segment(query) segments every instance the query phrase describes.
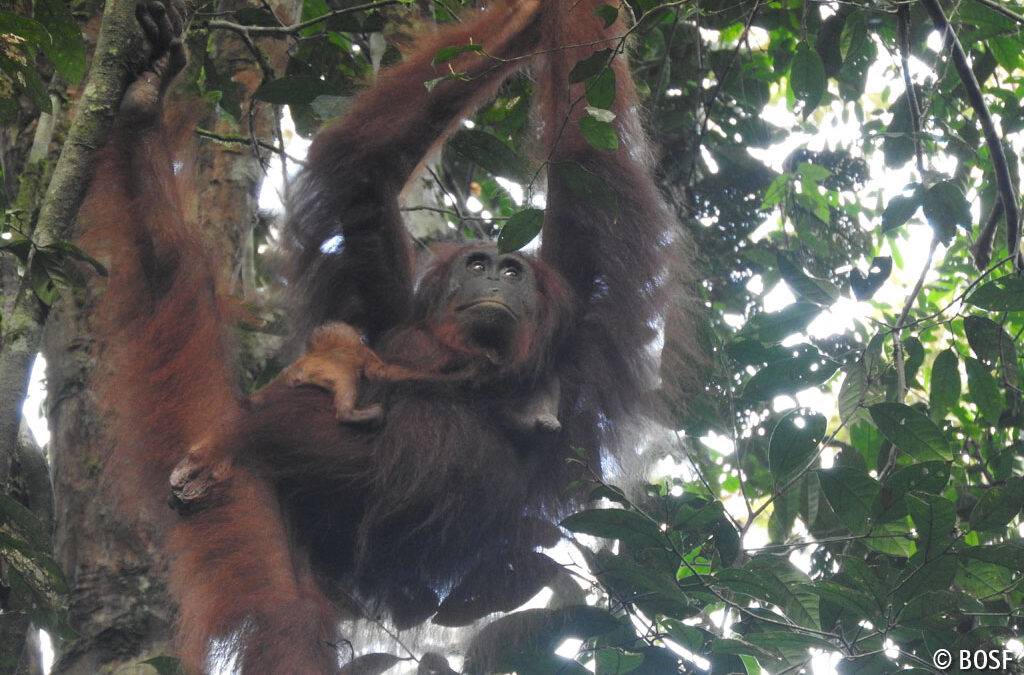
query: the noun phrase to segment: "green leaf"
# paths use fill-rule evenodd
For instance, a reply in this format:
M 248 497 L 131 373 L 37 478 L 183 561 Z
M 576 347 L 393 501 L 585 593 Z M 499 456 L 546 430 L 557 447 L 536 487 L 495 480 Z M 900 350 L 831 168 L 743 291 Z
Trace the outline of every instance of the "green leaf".
M 759 555 L 752 558 L 742 569 L 731 568 L 721 570 L 715 576 L 715 582 L 736 591 L 778 606 L 789 619 L 804 627 L 820 628 L 819 605 L 818 597 L 808 589 L 810 578 L 786 559 L 768 555 Z
M 254 93 L 252 97 L 277 105 L 295 105 L 308 104 L 321 95 L 338 94 L 331 89 L 327 82 L 314 77 L 304 76 L 296 76 L 294 77 L 286 77 L 264 82 Z
M 37 254 L 34 258 L 30 268 L 30 280 L 33 292 L 43 305 L 50 306 L 55 301 L 58 293 L 57 283 L 50 274 L 48 262 L 44 258 L 43 252 L 37 250 Z
M 160 655 L 140 662 L 149 665 L 156 670 L 157 675 L 181 675 L 185 672 L 181 665 L 180 660 L 172 656 Z
M 934 185 L 925 192 L 922 202 L 924 214 L 935 233 L 942 241 L 947 242 L 955 235 L 957 225 L 969 229 L 971 225 L 970 205 L 967 201 L 961 188 L 953 181 L 942 181 Z
M 959 599 L 957 595 L 947 590 L 935 590 L 926 592 L 909 600 L 904 608 L 899 612 L 897 620 L 899 625 L 927 629 L 934 629 L 937 623 L 943 619 L 952 622 L 952 618 L 960 614 Z
M 81 248 L 69 241 L 64 240 L 60 240 L 41 248 L 40 250 L 53 254 L 53 258 L 63 264 L 62 258 L 68 258 L 80 261 L 85 263 L 92 267 L 96 274 L 104 277 L 108 276 L 108 272 L 103 264 L 83 251 Z
M 483 53 L 483 45 L 470 43 L 465 45 L 452 45 L 441 48 L 435 54 L 432 63 L 436 65 L 450 61 L 465 53 Z
M 842 523 L 854 534 L 866 534 L 869 529 L 869 517 L 879 491 L 879 484 L 863 471 L 849 467 L 835 467 L 827 470 L 818 470 L 817 475 L 822 487 L 822 491 L 833 511 Z
M 1007 524 L 1014 518 L 1024 505 L 1024 479 L 1017 478 L 1003 486 L 997 486 L 986 489 L 972 511 L 970 517 L 971 529 L 1001 534 L 1005 532 Z
M 780 484 L 793 473 L 803 468 L 814 454 L 825 435 L 827 424 L 826 418 L 822 415 L 804 410 L 792 410 L 781 419 L 772 432 L 769 445 L 769 465 L 776 484 Z
M 875 599 L 876 603 L 880 609 L 886 605 L 889 588 L 879 576 L 878 572 L 882 571 L 868 564 L 865 560 L 858 556 L 846 555 L 841 555 L 837 557 L 841 570 L 837 580 L 847 587 L 851 587 L 868 594 Z
M 873 421 L 887 439 L 902 450 L 919 461 L 939 460 L 951 460 L 953 456 L 946 438 L 938 427 L 927 417 L 918 411 L 903 404 L 891 402 L 886 402 L 873 405 L 868 409 Z
M 622 509 L 612 508 L 610 509 L 593 509 L 585 510 L 569 516 L 561 522 L 561 526 L 574 533 L 610 539 L 618 539 L 642 546 L 663 546 L 666 538 L 656 524 L 640 514 Z
M 969 343 L 977 358 L 986 364 L 993 367 L 1000 363 L 1009 363 L 1016 367 L 1016 350 L 1010 337 L 1002 327 L 990 319 L 979 316 L 969 316 L 964 319 L 964 328 Z
M 884 481 L 882 488 L 882 497 L 891 501 L 900 499 L 911 491 L 938 494 L 942 492 L 950 479 L 950 467 L 946 462 L 940 461 L 922 462 L 899 468 Z
M 593 12 L 602 20 L 604 28 L 609 28 L 617 20 L 619 13 L 619 8 L 608 4 L 601 4 Z
M 887 232 L 902 226 L 913 217 L 922 204 L 922 196 L 919 185 L 912 195 L 908 196 L 899 195 L 892 198 L 883 211 L 882 220 L 882 231 Z
M 931 418 L 936 421 L 942 420 L 950 410 L 954 408 L 959 400 L 961 389 L 961 383 L 957 357 L 955 351 L 950 348 L 941 352 L 934 360 L 931 373 L 931 382 L 929 398 L 929 406 Z
M 672 524 L 674 528 L 687 532 L 700 532 L 709 525 L 716 522 L 723 517 L 725 512 L 722 503 L 716 501 L 698 509 L 690 504 L 685 503 L 679 506 L 672 518 Z
M 694 626 L 690 626 L 679 621 L 671 619 L 667 619 L 663 623 L 673 641 L 692 652 L 699 653 L 703 653 L 705 643 L 714 637 L 711 633 L 701 628 Z
M 718 638 L 711 644 L 711 654 L 746 655 L 770 662 L 776 659 L 776 656 L 767 650 L 744 640 L 736 638 Z M 735 670 L 729 668 L 728 672 L 735 673 Z
M 1009 72 L 1011 72 L 1022 65 L 1021 45 L 1020 40 L 1014 38 L 997 36 L 988 39 L 985 43 L 994 56 L 997 62 Z
M 86 72 L 86 47 L 81 31 L 70 10 L 70 4 L 62 0 L 36 0 L 34 7 L 34 16 L 46 27 L 50 38 L 41 42 L 40 47 L 61 75 L 72 84 L 77 84 Z
M 826 167 L 808 162 L 799 162 L 796 173 L 802 183 L 810 183 L 816 186 L 834 175 L 832 171 Z
M 40 47 L 49 40 L 48 30 L 39 22 L 25 16 L 5 11 L 0 11 L 0 33 L 8 33 L 24 39 L 31 44 Z
M 0 493 L 0 524 L 7 525 L 9 530 L 13 525 L 24 539 L 27 545 L 32 548 L 44 549 L 48 547 L 48 535 L 47 526 L 42 520 L 26 507 L 14 498 L 6 494 Z
M 1003 566 L 975 560 L 971 560 L 968 564 L 960 564 L 955 580 L 957 588 L 973 598 L 965 598 L 970 601 L 976 598 L 990 598 L 1003 595 L 1006 589 L 1012 587 L 1013 575 L 1010 570 Z M 977 604 L 971 608 L 975 611 L 981 611 L 984 606 L 976 599 Z
M 835 650 L 836 645 L 823 638 L 793 631 L 773 629 L 760 632 L 751 632 L 743 637 L 746 641 L 774 655 L 776 659 L 789 663 L 799 663 L 806 655 L 808 649 L 818 649 L 830 652 Z
M 581 133 L 587 142 L 593 147 L 599 150 L 613 151 L 619 148 L 619 140 L 618 135 L 613 125 L 607 122 L 599 120 L 592 116 L 586 115 L 580 119 L 579 124 Z
M 609 64 L 613 51 L 612 49 L 602 49 L 577 62 L 570 72 L 568 80 L 572 83 L 581 82 L 590 79 L 596 75 Z
M 905 93 L 900 95 L 890 108 L 892 119 L 887 128 L 882 147 L 886 166 L 897 167 L 902 165 L 915 156 L 915 146 L 912 135 L 914 131 L 909 107 L 908 98 Z
M 791 85 L 796 98 L 805 103 L 804 116 L 809 115 L 819 104 L 826 90 L 826 76 L 824 66 L 818 53 L 808 43 L 801 43 L 798 47 L 792 62 L 790 72 Z
M 512 179 L 523 178 L 528 173 L 525 162 L 498 137 L 481 129 L 462 129 L 449 142 L 449 146 L 460 155 L 494 175 Z
M 607 68 L 602 70 L 588 80 L 586 86 L 586 99 L 589 106 L 600 109 L 610 110 L 614 104 L 616 92 L 616 77 L 614 69 Z
M 780 252 L 777 256 L 777 262 L 780 274 L 786 283 L 800 299 L 826 306 L 833 304 L 838 298 L 840 293 L 838 288 L 826 280 L 811 277 L 790 261 L 786 255 Z
M 647 564 L 643 566 L 632 560 L 634 551 L 626 555 L 612 555 L 606 551 L 595 554 L 589 562 L 603 585 L 627 602 L 634 602 L 653 614 L 660 614 L 681 619 L 690 617 L 697 610 L 680 588 L 676 580 L 676 571 L 679 567 L 679 558 L 661 549 L 646 548 L 640 551 L 640 556 L 645 556 Z M 655 567 L 656 561 L 668 562 L 667 566 Z M 691 560 L 691 566 L 697 561 Z M 695 565 L 699 570 L 702 565 Z
M 498 672 L 587 674 L 587 670 L 577 662 L 557 656 L 552 653 L 566 638 L 573 637 L 584 640 L 608 633 L 619 627 L 620 623 L 604 609 L 582 605 L 574 605 L 555 609 L 530 609 L 517 612 L 496 619 L 475 633 L 466 652 L 465 672 Z
M 350 661 L 338 671 L 340 675 L 380 675 L 400 662 L 402 659 L 396 655 L 385 653 L 368 653 L 355 658 Z
M 967 298 L 966 302 L 979 308 L 997 312 L 1012 311 L 1024 311 L 1024 278 L 1013 276 L 1005 276 L 991 281 L 983 285 Z
M 586 111 L 590 117 L 602 122 L 609 123 L 609 124 L 615 120 L 616 116 L 613 111 L 601 108 L 596 108 L 590 105 L 586 106 Z
M 904 369 L 906 382 L 912 387 L 916 386 L 915 377 L 924 359 L 925 354 L 923 345 L 918 338 L 912 336 L 902 339 L 901 344 L 905 354 L 904 365 Z
M 622 490 L 614 486 L 602 484 L 593 489 L 588 496 L 588 501 L 595 501 L 599 499 L 607 499 L 611 501 L 618 502 L 624 506 L 629 507 L 631 503 Z
M 609 647 L 597 651 L 595 657 L 596 671 L 597 675 L 623 675 L 633 671 L 640 667 L 644 660 L 644 655 Z
M 918 551 L 924 554 L 926 559 L 930 559 L 942 553 L 948 548 L 956 521 L 956 509 L 954 503 L 938 495 L 922 493 L 918 495 L 908 495 L 906 499 L 909 512 L 918 536 Z
M 965 363 L 967 372 L 968 386 L 971 398 L 978 407 L 982 417 L 991 425 L 998 425 L 1001 414 L 1007 405 L 999 385 L 991 372 L 991 368 L 980 361 L 970 357 L 965 357 Z
M 855 268 L 850 272 L 850 286 L 856 300 L 864 300 L 871 299 L 875 293 L 882 287 L 891 274 L 893 263 L 892 256 L 874 256 L 868 272 L 866 276 Z
M 810 591 L 816 594 L 822 599 L 832 603 L 841 609 L 854 612 L 860 618 L 875 621 L 881 612 L 877 602 L 869 595 L 860 591 L 849 588 L 834 581 L 824 580 L 819 580 L 808 586 Z
M 865 12 L 859 10 L 853 12 L 847 19 L 840 40 L 840 48 L 844 59 L 837 78 L 841 97 L 848 101 L 858 100 L 864 93 L 868 70 L 876 60 L 877 48 L 868 31 Z
M 504 253 L 516 251 L 527 245 L 541 232 L 544 220 L 544 210 L 528 208 L 515 213 L 502 227 L 499 233 L 497 244 L 500 253 Z
M 777 312 L 756 314 L 744 327 L 743 333 L 766 343 L 779 342 L 790 336 L 804 331 L 810 323 L 821 313 L 822 309 L 819 305 L 808 302 L 795 302 Z
M 846 375 L 840 388 L 838 399 L 839 414 L 844 423 L 852 427 L 855 423 L 861 420 L 868 421 L 866 407 L 884 401 L 886 393 L 884 383 L 878 380 L 877 374 L 873 377 L 865 359 L 860 359 L 849 365 L 846 369 Z
M 1024 544 L 1017 542 L 980 546 L 966 546 L 959 550 L 961 555 L 970 558 L 1001 566 L 1019 572 L 1024 572 Z
M 894 596 L 900 602 L 906 602 L 915 598 L 926 592 L 948 590 L 954 579 L 958 566 L 957 558 L 952 555 L 942 555 L 927 559 L 921 551 L 911 557 L 905 570 L 900 576 Z
M 910 522 L 904 517 L 893 522 L 879 523 L 873 525 L 870 529 L 870 536 L 862 540 L 864 545 L 871 549 L 890 556 L 909 558 L 914 552 L 914 547 L 910 533 Z
M 794 357 L 772 362 L 757 372 L 747 383 L 743 393 L 743 398 L 749 401 L 770 399 L 779 394 L 796 392 L 809 387 L 816 386 L 828 380 L 838 369 L 836 363 L 824 357 L 813 347 L 803 346 Z
M 774 178 L 765 191 L 760 208 L 764 210 L 767 210 L 779 205 L 784 201 L 791 188 L 791 176 L 786 173 L 782 173 Z

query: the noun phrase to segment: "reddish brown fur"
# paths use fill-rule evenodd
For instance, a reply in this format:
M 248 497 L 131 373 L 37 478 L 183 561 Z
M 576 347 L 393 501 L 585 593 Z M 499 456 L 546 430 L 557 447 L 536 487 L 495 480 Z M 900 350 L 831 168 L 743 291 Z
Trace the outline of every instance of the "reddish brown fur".
M 486 556 L 502 556 L 537 545 L 536 519 L 551 520 L 573 507 L 564 490 L 580 469 L 564 460 L 575 447 L 586 450 L 596 471 L 601 454 L 615 451 L 650 384 L 653 367 L 647 347 L 662 303 L 668 218 L 645 161 L 631 80 L 622 58 L 615 61 L 619 89 L 614 112 L 624 149 L 610 154 L 589 148 L 572 122 L 558 140 L 551 132 L 568 111 L 567 71 L 601 45 L 568 51 L 549 48 L 622 34 L 621 25 L 605 31 L 594 13 L 601 0 L 566 3 L 506 0 L 424 39 L 402 65 L 385 72 L 345 119 L 319 133 L 293 192 L 287 238 L 297 263 L 289 286 L 300 300 L 299 336 L 332 319 L 359 327 L 385 361 L 421 372 L 474 372 L 471 378 L 369 384 L 360 401 L 384 404 L 389 414 L 378 429 L 337 425 L 329 394 L 309 387 L 270 386 L 252 406 L 241 403 L 232 384 L 223 338 L 230 316 L 216 299 L 216 279 L 194 234 L 183 221 L 167 143 L 159 131 L 121 128 L 105 151 L 82 216 L 88 250 L 104 254 L 113 273 L 100 315 L 108 343 L 102 397 L 117 412 L 111 474 L 119 484 L 134 481 L 139 494 L 163 503 L 169 471 L 190 447 L 215 439 L 240 457 L 222 504 L 184 519 L 172 528 L 173 591 L 180 604 L 180 653 L 188 672 L 204 671 L 211 640 L 231 638 L 243 673 L 336 672 L 337 619 L 352 603 L 387 609 L 398 624 L 429 618 L 439 598 Z M 607 214 L 575 197 L 553 175 L 541 260 L 523 257 L 537 277 L 540 311 L 521 329 L 512 358 L 497 361 L 464 345 L 446 324 L 446 290 L 456 252 L 441 253 L 414 286 L 413 258 L 395 198 L 419 162 L 527 59 L 496 61 L 467 52 L 452 65 L 471 77 L 441 82 L 429 93 L 422 84 L 448 71 L 430 64 L 439 47 L 471 41 L 502 58 L 547 52 L 539 77 L 542 118 L 556 162 L 573 161 L 606 178 L 621 207 Z M 561 382 L 560 417 L 568 421 L 552 449 L 512 438 L 495 413 L 554 379 Z M 324 254 L 320 244 L 338 234 L 344 237 L 340 252 Z

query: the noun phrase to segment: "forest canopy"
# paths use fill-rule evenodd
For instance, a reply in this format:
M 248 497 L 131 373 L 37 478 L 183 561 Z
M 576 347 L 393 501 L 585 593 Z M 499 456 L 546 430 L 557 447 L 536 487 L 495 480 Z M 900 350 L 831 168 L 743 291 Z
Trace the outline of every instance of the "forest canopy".
M 598 9 L 607 26 L 625 17 L 622 39 L 574 66 L 570 79 L 587 84 L 580 132 L 595 150 L 615 151 L 613 55 L 629 54 L 661 188 L 696 254 L 707 367 L 702 391 L 673 396 L 671 362 L 661 368 L 668 406 L 643 454 L 644 474 L 591 482 L 593 505 L 560 523 L 568 539 L 546 552 L 559 566 L 524 590 L 493 571 L 493 585 L 508 584 L 509 608 L 531 603 L 480 628 L 471 643 L 498 645 L 500 672 L 664 673 L 669 672 L 871 673 L 943 671 L 937 652 L 999 655 L 1001 669 L 1024 673 L 1024 339 L 1024 264 L 1020 252 L 1020 153 L 1024 145 L 1024 6 L 1007 0 L 822 1 L 786 0 L 610 0 Z M 48 420 L 82 396 L 64 351 L 51 355 L 43 335 L 75 333 L 82 277 L 107 271 L 70 242 L 70 225 L 88 174 L 89 140 L 105 138 L 125 70 L 103 49 L 134 44 L 118 0 L 109 1 L 103 27 L 121 21 L 122 33 L 101 34 L 99 1 L 25 0 L 0 14 L 0 672 L 40 672 L 35 630 L 43 630 L 57 656 L 94 651 L 105 664 L 146 660 L 158 672 L 175 672 L 159 636 L 139 639 L 132 654 L 111 654 L 101 646 L 105 617 L 75 609 L 77 565 L 98 553 L 68 531 L 98 532 L 109 525 L 93 511 L 63 508 L 97 489 L 87 458 L 56 455 L 38 409 L 42 384 L 28 376 L 40 353 L 64 374 L 46 378 Z M 274 356 L 284 332 L 278 268 L 280 208 L 313 132 L 346 109 L 379 69 L 402 59 L 399 47 L 418 26 L 457 21 L 461 0 L 273 0 L 198 4 L 186 36 L 191 60 L 172 96 L 198 102 L 195 212 L 221 253 L 227 284 L 258 320 L 239 329 L 239 376 L 248 391 L 270 381 L 283 365 Z M 417 245 L 494 239 L 504 251 L 534 248 L 543 221 L 545 164 L 530 113 L 534 81 L 526 74 L 512 78 L 426 166 L 404 195 L 404 213 Z M 437 654 L 383 636 L 379 641 L 392 657 L 363 655 L 364 672 L 436 664 Z M 587 175 L 573 189 L 600 201 L 610 187 Z M 470 43 L 441 49 L 434 59 L 441 66 L 480 46 Z M 678 328 L 670 311 L 659 330 L 666 345 Z M 462 657 L 439 649 L 457 671 Z M 112 604 L 116 588 L 96 600 Z M 452 67 L 440 79 L 465 76 Z

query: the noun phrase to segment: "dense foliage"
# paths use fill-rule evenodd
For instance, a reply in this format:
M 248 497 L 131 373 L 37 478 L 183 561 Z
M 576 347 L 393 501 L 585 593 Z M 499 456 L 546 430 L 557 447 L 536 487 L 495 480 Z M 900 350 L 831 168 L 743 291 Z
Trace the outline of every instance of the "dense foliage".
M 502 667 L 523 672 L 665 673 L 711 667 L 714 672 L 785 673 L 830 663 L 841 672 L 883 673 L 908 668 L 931 673 L 935 651 L 1018 649 L 1015 668 L 1022 669 L 1020 637 L 1024 623 L 1024 405 L 1020 347 L 1024 326 L 1024 283 L 1012 261 L 1020 184 L 1017 155 L 1024 142 L 1024 8 L 997 0 L 941 3 L 977 81 L 972 83 L 949 55 L 927 3 L 694 0 L 610 2 L 600 9 L 608 22 L 627 12 L 632 29 L 608 50 L 627 49 L 633 60 L 665 191 L 698 250 L 712 362 L 706 391 L 673 411 L 645 454 L 658 460 L 642 495 L 594 481 L 595 506 L 562 522 L 573 540 L 551 554 L 566 565 L 540 575 L 555 591 L 551 605 L 507 615 L 480 631 L 475 641 L 500 646 Z M 456 136 L 430 170 L 424 204 L 410 203 L 409 212 L 430 217 L 424 240 L 494 238 L 506 249 L 524 246 L 540 231 L 544 157 L 531 157 L 530 78 L 517 77 Z M 336 14 L 299 30 L 287 72 L 264 80 L 255 98 L 288 109 L 300 136 L 339 112 L 379 65 L 400 58 L 396 46 L 412 19 L 454 21 L 458 3 L 436 0 L 426 18 L 410 5 Z M 41 51 L 68 78 L 82 70 L 55 3 L 37 2 L 35 19 L 0 12 L 0 89 L 21 91 L 42 108 L 47 104 L 31 60 Z M 615 149 L 619 141 L 610 123 L 609 51 L 576 66 L 574 77 L 588 84 L 583 133 L 596 148 Z M 32 524 L 13 505 L 0 511 L 0 550 L 48 608 L 50 593 L 38 541 L 17 535 Z M 245 115 L 233 84 L 218 74 L 218 64 L 193 49 L 202 67 L 192 69 L 194 89 L 231 117 Z M 8 199 L 6 253 L 17 255 L 31 243 L 17 234 L 18 210 Z M 229 19 L 245 25 L 278 25 L 269 12 L 248 8 Z M 493 583 L 526 600 L 540 587 L 523 588 L 494 570 Z M 306 0 L 302 20 L 313 20 L 342 5 Z M 199 14 L 192 29 L 195 45 L 218 23 Z M 442 64 L 473 44 L 438 53 Z M 999 138 L 983 133 L 989 115 Z M 274 244 L 271 227 L 256 244 Z M 580 185 L 598 199 L 601 185 Z

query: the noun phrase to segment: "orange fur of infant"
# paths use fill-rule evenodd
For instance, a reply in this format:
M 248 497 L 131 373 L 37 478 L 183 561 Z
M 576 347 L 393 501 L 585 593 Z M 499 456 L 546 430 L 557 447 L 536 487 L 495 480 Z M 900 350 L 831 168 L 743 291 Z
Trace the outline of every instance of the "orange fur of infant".
M 314 385 L 332 392 L 337 419 L 342 422 L 355 423 L 378 421 L 384 412 L 378 403 L 360 409 L 355 406 L 359 382 L 362 377 L 375 380 L 394 381 L 425 379 L 436 376 L 383 362 L 377 354 L 364 343 L 358 331 L 348 324 L 338 322 L 325 325 L 314 331 L 308 343 L 306 353 L 283 371 L 280 376 L 289 386 Z

